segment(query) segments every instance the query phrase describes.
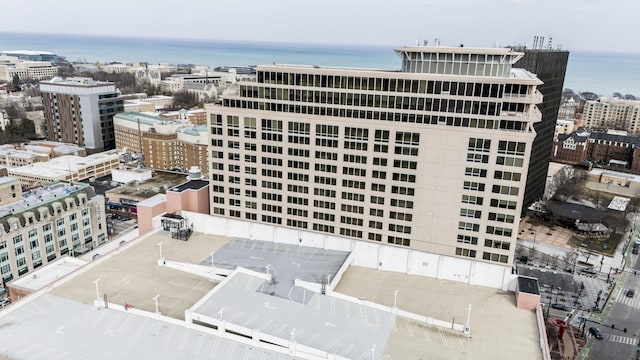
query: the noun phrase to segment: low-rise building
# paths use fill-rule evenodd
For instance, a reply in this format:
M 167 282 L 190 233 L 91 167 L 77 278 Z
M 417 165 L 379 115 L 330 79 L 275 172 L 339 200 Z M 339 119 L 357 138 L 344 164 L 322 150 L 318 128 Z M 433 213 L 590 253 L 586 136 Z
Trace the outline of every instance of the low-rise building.
M 46 162 L 49 160 L 49 155 L 31 151 L 17 150 L 10 145 L 6 147 L 0 148 L 0 166 L 5 166 L 11 168 L 25 166 L 37 163 Z
M 0 183 L 0 193 L 13 192 L 17 194 L 14 200 L 0 206 L 0 269 L 3 284 L 24 275 L 37 268 L 65 255 L 76 255 L 87 251 L 108 241 L 106 230 L 104 197 L 96 194 L 91 186 L 82 183 L 60 182 L 36 188 L 22 194 L 15 178 Z
M 106 204 L 108 209 L 135 215 L 137 214 L 137 204 L 158 194 L 165 194 L 167 190 L 172 188 L 177 185 L 185 182 L 186 178 L 185 174 L 172 172 L 158 171 L 154 171 L 152 177 L 143 181 L 132 181 L 105 192 Z M 134 172 L 138 170 L 128 170 Z
M 40 61 L 56 63 L 59 61 L 58 55 L 54 53 L 46 51 L 32 50 L 5 50 L 0 52 L 0 56 L 5 56 L 14 57 L 18 58 L 22 60 L 35 61 Z
M 55 158 L 47 162 L 37 163 L 20 167 L 8 169 L 8 174 L 19 179 L 23 186 L 31 186 L 37 183 L 43 184 L 62 180 L 69 181 L 79 181 L 94 178 L 99 178 L 111 174 L 111 170 L 119 166 L 119 154 L 115 151 L 97 153 L 84 157 L 68 155 Z
M 565 135 L 559 135 L 555 141 L 552 149 L 551 160 L 560 163 L 575 165 L 590 161 L 595 163 L 599 163 L 604 166 L 612 166 L 626 168 L 633 173 L 640 173 L 640 138 L 633 136 L 629 136 L 626 132 L 614 131 L 601 132 L 584 129 L 579 130 Z
M 60 142 L 50 141 L 42 140 L 44 141 L 33 141 L 26 145 L 25 144 L 23 149 L 38 153 L 45 154 L 52 158 L 67 155 L 71 155 L 78 156 L 82 157 L 87 156 L 86 149 L 73 144 L 64 143 Z
M 0 80 L 11 81 L 16 76 L 21 80 L 39 80 L 52 78 L 57 75 L 58 68 L 47 61 L 38 61 L 22 60 L 17 57 L 9 56 L 0 56 Z

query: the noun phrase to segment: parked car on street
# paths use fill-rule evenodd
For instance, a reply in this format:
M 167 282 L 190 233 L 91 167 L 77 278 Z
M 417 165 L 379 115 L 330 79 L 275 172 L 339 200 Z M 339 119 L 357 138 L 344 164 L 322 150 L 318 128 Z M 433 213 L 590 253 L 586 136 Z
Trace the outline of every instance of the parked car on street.
M 635 290 L 633 289 L 628 289 L 626 292 L 626 297 L 633 298 L 635 294 Z
M 595 327 L 591 327 L 590 329 L 589 327 L 589 333 L 594 337 L 599 340 L 601 340 L 604 338 L 603 334 L 599 329 Z
M 565 304 L 561 303 L 554 303 L 550 306 L 554 309 L 560 310 L 567 311 L 569 310 L 567 306 Z
M 1 298 L 0 301 L 0 307 L 3 307 L 9 304 L 10 303 L 10 299 L 8 298 Z
M 591 274 L 593 275 L 597 274 L 597 273 L 596 269 L 592 268 L 584 268 L 580 271 L 583 273 Z

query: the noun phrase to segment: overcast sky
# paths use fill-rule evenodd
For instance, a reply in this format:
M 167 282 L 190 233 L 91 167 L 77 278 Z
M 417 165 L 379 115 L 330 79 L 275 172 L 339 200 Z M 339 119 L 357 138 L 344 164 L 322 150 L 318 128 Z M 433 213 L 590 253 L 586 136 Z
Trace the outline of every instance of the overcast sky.
M 21 0 L 17 1 L 2 1 L 0 8 L 1 13 L 0 32 L 24 32 L 197 39 L 386 45 L 398 46 L 413 44 L 418 40 L 441 39 L 442 45 L 488 46 L 532 43 L 535 35 L 545 36 L 545 42 L 553 36 L 553 46 L 561 45 L 564 49 L 627 52 L 640 53 L 640 46 L 634 37 L 639 29 L 640 0 L 316 0 L 231 0 L 227 1 L 203 0 L 154 1 L 142 0 L 113 0 L 100 2 L 73 0 Z

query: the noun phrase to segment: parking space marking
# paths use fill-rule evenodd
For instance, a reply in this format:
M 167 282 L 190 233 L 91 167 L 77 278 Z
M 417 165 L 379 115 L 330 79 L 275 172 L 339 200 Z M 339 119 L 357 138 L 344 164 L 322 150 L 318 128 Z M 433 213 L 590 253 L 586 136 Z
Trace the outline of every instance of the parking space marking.
M 368 323 L 368 319 L 367 310 L 365 306 L 364 305 L 360 305 L 360 317 L 362 322 L 364 323 Z
M 413 329 L 411 321 L 407 318 L 403 318 L 405 319 L 406 327 L 407 325 L 408 335 L 411 337 L 415 336 L 414 335 Z
M 335 314 L 335 298 L 333 297 L 331 297 L 330 302 L 330 308 L 331 314 Z
M 178 347 L 179 350 L 183 350 L 184 349 L 189 338 L 191 334 L 191 329 L 187 329 L 184 333 L 182 337 L 181 341 Z
M 174 334 L 177 327 L 173 326 L 170 331 L 169 331 L 165 337 L 164 342 L 163 340 L 163 345 L 167 346 L 170 342 Z
M 469 350 L 470 342 L 469 337 L 465 336 L 461 336 L 460 334 L 456 334 L 457 337 L 459 341 L 460 345 L 464 352 L 468 352 Z
M 199 354 L 202 348 L 202 346 L 204 342 L 205 336 L 202 334 L 198 334 L 198 339 L 194 348 L 193 351 L 195 354 Z
M 431 342 L 431 338 L 428 332 L 427 328 L 425 324 L 420 324 L 418 325 L 422 328 L 423 334 L 424 336 L 426 341 Z
M 314 335 L 313 335 L 307 339 L 306 340 L 303 344 L 308 346 L 314 342 L 320 335 L 319 333 L 314 333 Z
M 227 354 L 226 359 L 230 360 L 234 359 L 233 356 L 234 351 L 235 353 L 235 349 L 237 345 L 235 343 L 231 343 L 228 350 Z
M 73 321 L 76 323 L 83 324 L 87 322 L 90 318 L 92 318 L 93 313 L 95 310 L 95 308 L 88 308 L 88 309 L 82 312 L 73 318 Z M 48 298 L 48 296 L 46 296 L 42 298 Z
M 442 342 L 445 346 L 448 346 L 448 341 L 447 341 L 445 336 L 441 328 L 438 328 L 438 331 L 440 334 Z
M 220 337 L 216 336 L 212 338 L 214 339 L 213 340 L 212 347 L 209 354 L 209 358 L 212 359 L 216 359 L 216 354 L 218 349 Z
M 131 317 L 126 317 L 124 321 L 123 321 L 121 325 L 115 332 L 122 333 L 126 332 L 132 321 Z
M 243 322 L 243 326 L 247 327 L 251 327 L 250 325 L 256 320 L 260 318 L 258 316 L 254 314 L 254 315 L 250 317 L 250 318 Z
M 338 339 L 333 339 L 333 340 L 326 344 L 322 349 L 323 351 L 327 351 L 328 352 L 332 347 L 336 345 L 339 341 Z
M 355 346 L 354 344 L 350 344 L 350 345 L 343 349 L 339 354 L 339 356 L 341 356 L 345 357 L 352 351 Z
M 350 318 L 350 303 L 346 301 L 344 302 L 345 308 L 345 317 L 348 321 Z

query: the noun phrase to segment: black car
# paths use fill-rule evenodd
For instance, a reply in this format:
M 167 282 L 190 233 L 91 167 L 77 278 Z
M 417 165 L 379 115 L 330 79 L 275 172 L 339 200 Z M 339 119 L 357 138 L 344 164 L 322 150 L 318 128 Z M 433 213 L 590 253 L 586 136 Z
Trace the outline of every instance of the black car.
M 568 311 L 568 307 L 565 304 L 561 303 L 554 303 L 550 306 L 554 309 L 566 311 Z
M 633 289 L 629 289 L 627 290 L 625 295 L 630 298 L 633 298 L 635 294 L 635 290 Z
M 604 338 L 603 334 L 600 330 L 600 329 L 594 327 L 590 327 L 592 328 L 589 328 L 589 333 L 594 337 L 599 340 L 601 340 Z
M 635 246 L 632 250 L 632 254 L 634 255 L 638 255 L 639 253 L 639 249 L 636 247 Z

